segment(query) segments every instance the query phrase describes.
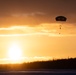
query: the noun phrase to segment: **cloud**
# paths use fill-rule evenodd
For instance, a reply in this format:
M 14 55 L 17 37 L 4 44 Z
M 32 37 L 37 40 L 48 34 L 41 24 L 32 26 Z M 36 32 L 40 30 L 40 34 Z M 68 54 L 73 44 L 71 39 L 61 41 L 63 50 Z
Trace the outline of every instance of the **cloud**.
M 21 62 L 21 63 L 26 62 L 39 61 L 44 61 L 53 60 L 53 58 L 53 57 L 49 56 L 36 56 L 32 57 L 24 57 L 20 58 Z M 0 64 L 11 63 L 11 60 L 8 58 L 1 58 L 0 60 Z M 54 59 L 58 59 L 56 58 L 54 58 Z M 19 63 L 19 62 L 20 61 L 16 62 Z M 26 61 L 25 62 L 25 60 L 26 60 Z
M 35 35 L 40 35 L 53 36 L 60 36 L 58 37 L 63 36 L 69 36 L 76 35 L 76 28 L 75 24 L 70 24 L 68 23 L 62 24 L 62 28 L 60 31 L 59 27 L 60 23 L 42 23 L 44 24 L 37 25 L 34 27 L 30 27 L 29 25 L 21 26 L 13 26 L 6 28 L 0 28 L 0 36 L 6 36 L 4 35 L 9 36 L 13 36 L 11 35 L 16 36 L 22 36 Z M 62 34 L 59 34 L 60 33 Z
M 23 17 L 36 16 L 42 16 L 46 15 L 46 13 L 40 12 L 33 12 L 31 13 L 21 13 L 17 14 L 19 13 L 15 14 L 12 14 L 13 17 Z

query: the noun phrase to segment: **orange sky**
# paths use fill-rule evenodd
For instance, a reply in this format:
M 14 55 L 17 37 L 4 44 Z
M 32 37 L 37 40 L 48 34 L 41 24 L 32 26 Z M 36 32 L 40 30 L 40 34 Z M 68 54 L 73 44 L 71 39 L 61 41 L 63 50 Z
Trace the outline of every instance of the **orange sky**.
M 15 47 L 11 45 L 14 41 L 16 45 L 16 43 L 20 44 L 16 46 L 19 46 L 22 52 L 22 60 L 26 59 L 27 61 L 32 60 L 45 60 L 55 58 L 63 58 L 72 57 L 76 57 L 76 0 L 0 0 L 0 62 L 7 61 L 8 61 L 8 50 L 13 48 L 9 48 L 11 47 Z M 62 28 L 60 31 L 59 26 L 61 23 L 56 22 L 55 17 L 60 15 L 65 16 L 67 19 L 66 23 L 62 24 Z M 60 33 L 62 34 L 59 34 Z M 17 49 L 18 51 L 18 48 Z
M 59 24 L 42 24 L 40 25 L 36 26 L 38 27 L 21 26 L 17 26 L 6 28 L 0 28 L 0 57 L 1 61 L 3 61 L 2 59 L 8 58 L 8 51 L 13 42 L 18 43 L 21 50 L 23 52 L 22 56 L 24 59 L 22 60 L 26 61 L 27 58 L 27 61 L 34 60 L 44 60 L 56 58 L 61 58 L 76 57 L 76 30 L 73 28 L 75 28 L 74 25 L 70 24 L 69 25 L 65 25 L 62 27 L 61 34 L 59 34 Z M 39 59 L 35 59 L 36 56 Z M 3 60 L 6 61 L 8 60 Z

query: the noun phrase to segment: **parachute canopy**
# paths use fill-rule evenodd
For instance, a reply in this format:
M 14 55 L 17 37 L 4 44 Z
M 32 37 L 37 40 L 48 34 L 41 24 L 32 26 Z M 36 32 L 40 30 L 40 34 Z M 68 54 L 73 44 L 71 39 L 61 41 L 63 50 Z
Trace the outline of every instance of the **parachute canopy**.
M 66 21 L 68 19 L 66 17 L 62 16 L 58 16 L 54 19 L 56 19 L 56 21 Z

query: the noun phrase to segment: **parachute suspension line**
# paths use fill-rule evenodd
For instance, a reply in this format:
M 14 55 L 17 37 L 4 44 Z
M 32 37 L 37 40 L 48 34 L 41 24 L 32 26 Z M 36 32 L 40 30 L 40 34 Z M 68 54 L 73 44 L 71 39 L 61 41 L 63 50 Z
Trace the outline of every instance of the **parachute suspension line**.
M 59 25 L 59 29 L 63 28 L 62 27 L 62 25 Z
M 60 23 L 59 27 L 59 31 L 60 29 L 59 34 L 61 34 L 62 25 Z

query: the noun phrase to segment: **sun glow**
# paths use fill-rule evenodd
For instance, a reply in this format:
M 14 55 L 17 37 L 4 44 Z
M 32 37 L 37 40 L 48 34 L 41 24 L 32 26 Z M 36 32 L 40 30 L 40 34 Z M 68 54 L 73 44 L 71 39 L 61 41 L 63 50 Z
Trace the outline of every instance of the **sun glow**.
M 8 56 L 11 63 L 20 63 L 21 62 L 22 54 L 22 50 L 20 48 L 19 44 L 15 42 L 11 44 L 9 49 L 8 52 Z

